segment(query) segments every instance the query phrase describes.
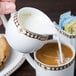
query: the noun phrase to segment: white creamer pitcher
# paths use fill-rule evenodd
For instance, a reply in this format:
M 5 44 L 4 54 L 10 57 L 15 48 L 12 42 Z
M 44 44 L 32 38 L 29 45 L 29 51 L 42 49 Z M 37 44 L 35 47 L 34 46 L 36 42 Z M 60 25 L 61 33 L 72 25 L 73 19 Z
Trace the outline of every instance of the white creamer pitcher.
M 25 52 L 23 53 L 29 52 L 27 53 L 33 52 L 33 51 L 38 49 L 42 46 L 44 45 L 45 41 L 50 40 L 48 39 L 53 39 L 54 37 L 55 34 L 56 36 L 56 30 L 52 22 L 48 16 L 41 11 L 35 8 L 29 7 L 25 7 L 21 9 L 18 11 L 14 11 L 16 12 L 12 13 L 10 18 L 8 22 L 3 14 L 2 16 L 1 14 L 1 20 L 2 18 L 5 29 L 5 36 L 7 40 L 11 47 L 21 52 Z

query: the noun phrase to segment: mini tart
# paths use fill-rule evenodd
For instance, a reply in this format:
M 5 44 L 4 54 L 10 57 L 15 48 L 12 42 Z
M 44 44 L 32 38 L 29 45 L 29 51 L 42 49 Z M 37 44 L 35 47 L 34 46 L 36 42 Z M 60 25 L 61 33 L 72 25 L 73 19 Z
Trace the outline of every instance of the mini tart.
M 9 56 L 10 52 L 10 47 L 5 37 L 4 36 L 0 36 L 0 69 L 2 69 Z

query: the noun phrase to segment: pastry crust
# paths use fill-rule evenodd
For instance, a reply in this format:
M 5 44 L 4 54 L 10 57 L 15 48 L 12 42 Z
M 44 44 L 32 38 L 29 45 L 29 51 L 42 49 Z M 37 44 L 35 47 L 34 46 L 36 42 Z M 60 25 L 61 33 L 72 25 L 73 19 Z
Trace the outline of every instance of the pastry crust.
M 10 47 L 5 37 L 4 36 L 0 36 L 0 69 L 2 69 L 4 65 L 7 60 L 9 55 L 10 55 Z

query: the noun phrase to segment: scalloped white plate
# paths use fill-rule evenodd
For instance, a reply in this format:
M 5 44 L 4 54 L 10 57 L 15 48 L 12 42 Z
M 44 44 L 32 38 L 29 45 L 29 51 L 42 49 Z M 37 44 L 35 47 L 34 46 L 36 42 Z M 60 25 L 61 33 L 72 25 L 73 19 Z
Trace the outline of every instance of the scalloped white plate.
M 16 50 L 11 49 L 11 51 L 10 56 L 8 60 L 5 64 L 3 69 L 0 71 L 0 76 L 9 76 L 10 75 L 15 71 L 22 65 L 25 60 L 24 54 L 22 53 L 20 53 Z
M 0 71 L 0 76 L 8 76 L 12 74 L 16 69 L 18 69 L 25 60 L 24 54 L 20 53 L 15 50 L 12 49 L 11 52 L 11 54 L 8 60 L 5 64 L 4 68 Z

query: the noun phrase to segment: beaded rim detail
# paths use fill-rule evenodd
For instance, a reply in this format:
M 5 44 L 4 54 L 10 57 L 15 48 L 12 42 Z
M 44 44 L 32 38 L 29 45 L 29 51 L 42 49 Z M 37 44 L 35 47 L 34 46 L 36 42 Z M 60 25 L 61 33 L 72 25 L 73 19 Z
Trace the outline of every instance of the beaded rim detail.
M 57 27 L 55 27 L 59 33 L 60 33 L 71 39 L 72 38 L 76 38 L 76 35 L 69 34 L 67 33 L 61 29 Z
M 9 76 L 10 75 L 17 69 L 22 65 L 25 60 L 25 55 L 23 54 L 22 58 L 19 62 L 18 64 L 5 74 L 2 76 Z
M 19 31 L 20 32 L 29 37 L 43 41 L 51 39 L 53 39 L 53 35 L 43 35 L 35 33 L 34 33 L 30 31 L 25 28 L 22 28 L 19 22 L 18 23 L 18 19 L 17 16 L 18 18 L 17 14 L 19 13 L 15 13 L 14 18 L 14 22 Z
M 70 63 L 60 66 L 54 66 L 56 67 L 52 66 L 43 64 L 35 60 L 39 66 L 45 69 L 46 70 L 56 71 L 63 70 L 71 66 L 73 63 L 75 59 L 73 59 Z

